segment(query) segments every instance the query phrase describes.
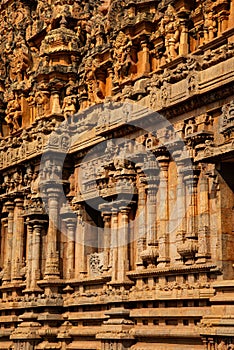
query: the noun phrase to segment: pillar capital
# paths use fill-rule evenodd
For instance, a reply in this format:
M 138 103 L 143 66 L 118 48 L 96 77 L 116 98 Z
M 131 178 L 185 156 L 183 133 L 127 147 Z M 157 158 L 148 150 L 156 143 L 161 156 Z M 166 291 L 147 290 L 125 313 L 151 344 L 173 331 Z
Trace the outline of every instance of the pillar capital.
M 15 206 L 14 203 L 15 202 L 9 201 L 8 200 L 5 204 L 5 205 L 7 212 L 13 212 Z
M 66 224 L 68 228 L 71 227 L 71 228 L 75 227 L 77 222 L 77 218 L 75 217 L 66 217 L 68 218 L 64 218 L 63 220 Z
M 101 213 L 104 222 L 110 222 L 111 221 L 111 217 L 112 213 L 110 212 L 104 211 L 106 212 L 102 212 L 102 215 Z
M 16 206 L 17 207 L 21 209 L 23 209 L 24 199 L 19 197 L 20 198 L 16 198 L 14 201 L 14 202 Z

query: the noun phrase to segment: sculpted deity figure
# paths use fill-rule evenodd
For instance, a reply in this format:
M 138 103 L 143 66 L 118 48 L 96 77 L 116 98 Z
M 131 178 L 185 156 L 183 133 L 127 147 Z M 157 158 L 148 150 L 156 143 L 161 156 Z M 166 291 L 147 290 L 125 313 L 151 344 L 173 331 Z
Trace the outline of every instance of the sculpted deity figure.
M 120 82 L 124 77 L 128 76 L 131 67 L 135 64 L 132 59 L 131 54 L 132 41 L 131 40 L 126 34 L 121 31 L 118 35 L 115 42 L 114 47 L 114 52 L 113 56 L 114 62 L 114 81 L 116 82 Z
M 9 126 L 10 132 L 11 133 L 18 130 L 21 126 L 21 122 L 22 116 L 21 106 L 17 97 L 12 94 L 11 93 L 11 98 L 8 103 L 6 111 L 6 115 L 5 120 L 8 126 Z
M 96 102 L 100 102 L 102 97 L 103 97 L 99 82 L 97 78 L 96 71 L 98 67 L 99 63 L 98 57 L 94 59 L 90 57 L 86 60 L 85 69 L 85 73 L 84 80 L 86 84 L 87 88 L 89 99 L 92 103 Z
M 35 95 L 36 109 L 36 119 L 41 117 L 49 112 L 49 92 L 44 90 L 38 90 Z
M 32 174 L 31 185 L 31 198 L 34 199 L 39 197 L 40 191 L 40 176 L 38 171 Z
M 217 24 L 212 11 L 210 11 L 204 15 L 205 19 L 204 24 L 204 43 L 206 43 L 210 41 L 215 37 L 215 33 L 217 32 Z
M 27 46 L 26 45 L 24 38 L 20 36 L 19 35 L 16 39 L 16 46 L 13 52 L 13 58 L 11 62 L 11 76 L 13 81 L 17 79 L 18 82 L 22 82 L 25 78 L 25 74 L 30 64 L 30 59 L 29 50 Z
M 91 24 L 90 22 L 91 28 L 91 39 L 92 45 L 91 43 L 92 48 L 94 46 L 98 47 L 103 45 L 105 42 L 105 20 L 101 13 L 97 8 L 91 20 Z
M 178 54 L 178 50 L 180 38 L 179 20 L 174 9 L 171 5 L 169 5 L 162 20 L 161 19 L 160 31 L 161 35 L 163 35 L 165 39 L 166 58 L 168 62 L 174 59 Z
M 64 114 L 65 119 L 67 122 L 69 117 L 73 118 L 73 115 L 76 113 L 77 109 L 76 105 L 77 103 L 77 96 L 73 94 L 73 90 L 72 92 L 73 87 L 71 86 L 69 86 L 66 91 L 66 95 L 63 101 L 62 110 L 62 111 Z

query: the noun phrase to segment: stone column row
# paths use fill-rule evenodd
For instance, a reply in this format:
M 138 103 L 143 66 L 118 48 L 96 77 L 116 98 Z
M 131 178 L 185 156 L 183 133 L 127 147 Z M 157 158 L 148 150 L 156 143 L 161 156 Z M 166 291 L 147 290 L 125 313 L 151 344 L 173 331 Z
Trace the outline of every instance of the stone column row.
M 6 235 L 5 246 L 6 256 L 5 254 L 4 268 L 3 283 L 5 284 L 11 281 L 14 281 L 22 279 L 21 272 L 24 263 L 23 259 L 24 243 L 24 228 L 23 205 L 23 199 L 18 198 L 13 201 L 9 201 L 4 204 L 8 213 L 7 219 L 5 223 Z
M 26 290 L 29 291 L 36 291 L 41 289 L 37 286 L 37 282 L 41 279 L 42 275 L 41 267 L 42 259 L 41 253 L 42 235 L 44 228 L 46 224 L 46 221 L 39 218 L 30 220 L 28 217 L 27 222 L 27 267 Z

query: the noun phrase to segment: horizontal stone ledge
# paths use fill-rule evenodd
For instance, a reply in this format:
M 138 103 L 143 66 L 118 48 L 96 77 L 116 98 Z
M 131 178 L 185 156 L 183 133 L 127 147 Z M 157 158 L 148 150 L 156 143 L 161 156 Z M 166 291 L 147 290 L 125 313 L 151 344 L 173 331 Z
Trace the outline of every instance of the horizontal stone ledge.
M 160 318 L 166 318 L 171 317 L 175 318 L 176 317 L 185 318 L 201 317 L 205 314 L 206 315 L 210 313 L 210 307 L 184 307 L 178 308 L 180 307 L 176 308 L 168 308 L 146 309 L 139 309 L 131 310 L 130 315 L 130 317 L 141 318 L 146 318 L 144 317 L 153 318 L 155 317 Z
M 187 327 L 185 332 L 185 327 L 171 326 L 164 326 L 162 327 L 160 326 L 155 329 L 155 327 L 152 327 L 148 326 L 144 329 L 141 325 L 141 327 L 132 329 L 131 332 L 135 337 L 139 337 L 146 338 L 150 337 L 155 338 L 199 338 L 200 336 L 200 329 L 197 327 L 192 329 L 192 327 Z

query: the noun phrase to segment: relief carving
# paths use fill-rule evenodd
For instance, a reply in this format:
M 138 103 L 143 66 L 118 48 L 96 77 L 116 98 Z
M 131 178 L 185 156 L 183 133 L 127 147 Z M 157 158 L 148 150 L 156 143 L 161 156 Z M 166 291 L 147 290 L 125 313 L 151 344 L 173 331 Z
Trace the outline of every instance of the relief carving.
M 6 97 L 8 101 L 5 120 L 7 124 L 9 127 L 10 133 L 12 133 L 20 129 L 22 122 L 22 117 L 21 104 L 19 100 L 19 97 L 11 92 L 10 95 L 6 96 Z
M 175 58 L 176 58 L 179 52 L 178 49 L 179 49 L 180 35 L 180 24 L 175 9 L 170 5 L 169 5 L 162 20 L 161 19 L 160 29 L 160 33 L 165 39 L 165 49 L 166 61 L 169 62 Z
M 134 72 L 135 64 L 133 60 L 131 52 L 132 46 L 133 46 L 132 41 L 125 33 L 121 31 L 118 35 L 115 42 L 114 47 L 113 57 L 114 63 L 114 80 L 113 80 L 115 84 L 120 83 L 125 79 L 127 78 L 129 74 Z

